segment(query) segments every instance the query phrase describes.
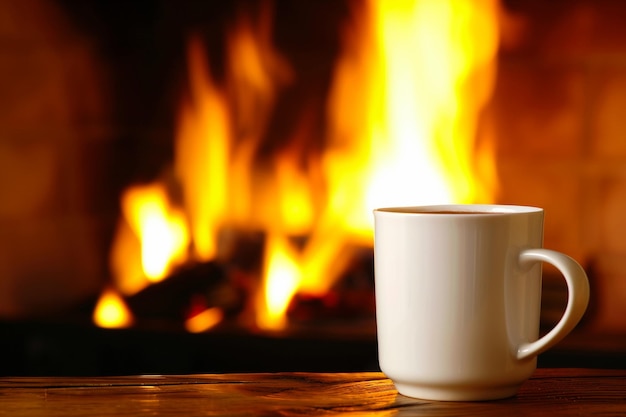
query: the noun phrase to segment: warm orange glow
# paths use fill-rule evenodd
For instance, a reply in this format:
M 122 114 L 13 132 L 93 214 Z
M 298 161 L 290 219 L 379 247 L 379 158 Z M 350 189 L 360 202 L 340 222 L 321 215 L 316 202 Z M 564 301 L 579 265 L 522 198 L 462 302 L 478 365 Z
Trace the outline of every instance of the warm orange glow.
M 319 142 L 327 145 L 320 155 L 302 155 L 301 137 L 281 138 L 286 144 L 271 155 L 260 152 L 279 89 L 297 76 L 272 44 L 271 15 L 266 8 L 256 20 L 242 14 L 228 37 L 223 83 L 215 82 L 203 43 L 193 36 L 188 48 L 189 92 L 182 102 L 175 146 L 173 177 L 182 194 L 179 210 L 164 185 L 130 188 L 123 198 L 124 218 L 112 254 L 112 268 L 120 291 L 131 294 L 147 285 L 147 279 L 160 279 L 181 262 L 220 258 L 224 239 L 242 230 L 262 231 L 266 234 L 265 259 L 255 313 L 259 328 L 279 330 L 287 326 L 286 312 L 293 295 L 299 292 L 324 294 L 343 273 L 356 248 L 371 246 L 373 230 L 371 209 L 382 206 L 455 202 L 459 203 L 492 202 L 496 181 L 492 152 L 487 141 L 477 142 L 478 119 L 493 90 L 498 33 L 498 0 L 357 1 L 352 23 L 346 28 L 327 103 L 327 133 Z M 189 330 L 208 329 L 218 310 L 207 310 Z M 307 131 L 306 123 L 295 131 Z
M 411 205 L 448 202 L 465 203 L 490 200 L 492 192 L 484 179 L 476 177 L 474 147 L 479 113 L 490 96 L 495 72 L 494 60 L 497 44 L 497 3 L 493 1 L 405 1 L 383 2 L 372 0 L 363 12 L 363 19 L 346 34 L 346 50 L 338 65 L 329 108 L 335 132 L 329 137 L 333 144 L 325 159 L 325 165 L 333 182 L 330 193 L 337 207 L 341 207 L 349 229 L 371 235 L 372 225 L 371 210 L 376 207 L 394 205 Z
M 126 295 L 130 295 L 136 293 L 149 284 L 142 267 L 141 252 L 141 243 L 139 238 L 129 225 L 125 219 L 121 219 L 118 225 L 110 256 L 110 264 L 116 288 L 122 293 Z
M 292 80 L 292 69 L 272 44 L 271 10 L 267 7 L 260 9 L 260 14 L 254 19 L 244 14 L 240 15 L 235 27 L 228 33 L 227 76 L 227 90 L 231 105 L 231 115 L 236 122 L 237 130 L 231 138 L 231 143 L 237 143 L 232 152 L 228 175 L 230 187 L 228 199 L 229 215 L 226 223 L 238 229 L 267 230 L 284 220 L 275 208 L 280 207 L 281 185 L 277 184 L 273 161 L 259 167 L 258 150 L 266 134 L 269 122 L 279 88 Z M 290 169 L 292 161 L 288 161 L 286 167 L 284 163 L 276 169 Z
M 201 260 L 213 259 L 217 253 L 217 237 L 220 224 L 224 222 L 227 209 L 229 161 L 231 136 L 229 118 L 223 93 L 216 87 L 212 79 L 209 64 L 206 60 L 201 43 L 193 37 L 189 46 L 189 74 L 192 96 L 183 105 L 176 145 L 175 171 L 184 191 L 184 203 L 190 222 L 195 254 Z
M 122 328 L 129 327 L 133 322 L 133 318 L 131 312 L 129 311 L 120 295 L 111 289 L 106 289 L 101 295 L 94 310 L 93 317 L 94 323 L 100 327 L 107 328 Z
M 223 319 L 223 314 L 222 310 L 216 307 L 211 307 L 213 308 L 208 308 L 197 314 L 189 318 L 185 322 L 185 326 L 186 330 L 192 333 L 199 333 L 204 332 L 209 330 L 219 323 Z
M 282 229 L 284 233 L 295 235 L 306 235 L 310 230 L 313 223 L 314 216 L 312 198 L 311 194 L 312 188 L 309 178 L 296 166 L 296 160 L 288 155 L 285 156 L 281 155 L 276 162 L 276 186 L 277 190 L 276 199 L 273 205 L 278 211 L 278 217 L 273 223 L 274 228 L 278 228 Z
M 301 272 L 296 252 L 287 240 L 282 236 L 271 233 L 267 240 L 264 267 L 264 292 L 259 295 L 263 298 L 260 304 L 261 308 L 257 311 L 257 324 L 261 328 L 275 330 L 285 329 L 287 323 L 285 314 L 291 300 L 298 288 L 301 278 Z
M 373 231 L 372 210 L 380 206 L 449 203 L 490 202 L 493 198 L 495 180 L 492 156 L 484 146 L 479 154 L 475 145 L 479 115 L 491 95 L 495 73 L 497 39 L 497 1 L 400 1 L 389 2 L 370 0 L 345 33 L 344 51 L 337 65 L 328 108 L 331 122 L 330 145 L 323 157 L 322 164 L 328 184 L 328 202 L 303 251 L 301 290 L 318 294 L 326 292 L 342 271 L 355 245 L 370 244 Z
M 112 269 L 117 272 L 117 281 L 119 289 L 127 294 L 136 292 L 151 282 L 157 282 L 165 278 L 172 268 L 185 260 L 189 241 L 185 218 L 182 212 L 171 204 L 167 195 L 165 187 L 159 184 L 144 185 L 128 188 L 122 197 L 122 211 L 125 221 L 120 228 L 114 244 L 112 255 Z M 127 259 L 130 257 L 140 260 L 141 270 L 137 267 L 137 260 Z
M 167 198 L 162 187 L 150 187 L 148 188 L 136 188 L 129 190 L 123 199 L 124 211 L 131 224 L 141 237 L 142 248 L 141 253 L 142 265 L 147 278 L 153 281 L 158 281 L 164 277 L 173 262 L 183 257 L 186 250 L 187 240 L 186 228 L 182 214 L 168 206 Z

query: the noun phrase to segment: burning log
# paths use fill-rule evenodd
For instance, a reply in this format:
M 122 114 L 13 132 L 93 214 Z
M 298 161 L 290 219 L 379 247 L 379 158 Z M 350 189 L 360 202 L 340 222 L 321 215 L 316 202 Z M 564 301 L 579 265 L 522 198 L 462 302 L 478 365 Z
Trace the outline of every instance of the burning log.
M 229 280 L 226 266 L 217 262 L 207 262 L 187 266 L 177 270 L 166 279 L 145 288 L 141 291 L 127 298 L 127 303 L 139 323 L 154 323 L 165 322 L 172 323 L 182 326 L 187 319 L 209 308 L 219 308 L 226 317 L 233 317 L 239 314 L 245 303 L 246 295 L 242 289 L 237 287 L 232 280 Z
M 323 294 L 315 294 L 299 293 L 294 296 L 287 313 L 291 321 L 301 324 L 330 321 L 374 319 L 375 310 L 373 264 L 373 253 L 371 248 L 359 248 L 342 276 L 329 291 Z

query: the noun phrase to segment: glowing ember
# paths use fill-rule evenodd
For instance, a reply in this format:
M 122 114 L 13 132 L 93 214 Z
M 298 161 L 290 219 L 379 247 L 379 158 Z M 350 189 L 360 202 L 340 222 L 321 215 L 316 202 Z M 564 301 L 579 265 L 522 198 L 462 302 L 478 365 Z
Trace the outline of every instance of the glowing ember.
M 126 306 L 122 298 L 114 291 L 110 289 L 106 289 L 101 295 L 94 310 L 93 317 L 94 323 L 100 327 L 107 328 L 123 328 L 131 326 L 133 322 L 133 318 L 131 313 Z
M 209 330 L 219 323 L 223 319 L 223 314 L 222 310 L 216 307 L 208 308 L 198 313 L 191 317 L 186 320 L 185 325 L 186 330 L 192 333 L 199 333 L 204 332 Z

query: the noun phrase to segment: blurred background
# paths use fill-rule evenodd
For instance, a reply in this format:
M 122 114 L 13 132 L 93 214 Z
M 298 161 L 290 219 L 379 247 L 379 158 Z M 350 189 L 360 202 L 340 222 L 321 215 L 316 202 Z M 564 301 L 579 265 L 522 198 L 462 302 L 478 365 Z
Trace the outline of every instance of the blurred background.
M 457 202 L 537 205 L 546 209 L 544 246 L 572 255 L 589 271 L 592 289 L 591 307 L 579 328 L 553 351 L 541 356 L 539 365 L 623 367 L 626 348 L 626 145 L 621 126 L 626 116 L 626 3 L 607 0 L 544 1 L 532 0 L 472 1 L 290 1 L 236 0 L 228 2 L 181 1 L 30 0 L 0 3 L 0 338 L 0 375 L 167 373 L 296 370 L 377 370 L 373 294 L 371 209 L 378 206 Z M 545 266 L 542 327 L 548 330 L 561 316 L 567 295 L 561 277 Z

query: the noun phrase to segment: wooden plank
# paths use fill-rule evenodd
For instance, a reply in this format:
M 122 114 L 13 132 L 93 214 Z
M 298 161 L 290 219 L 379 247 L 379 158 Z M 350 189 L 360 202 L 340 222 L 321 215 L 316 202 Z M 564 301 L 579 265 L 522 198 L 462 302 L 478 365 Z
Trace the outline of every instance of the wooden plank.
M 133 376 L 90 378 L 0 378 L 0 416 L 107 416 L 112 415 L 133 416 L 143 414 L 166 416 L 183 415 L 229 416 L 280 415 L 286 416 L 323 414 L 328 415 L 409 416 L 528 416 L 614 415 L 626 412 L 626 371 L 563 369 L 539 369 L 515 397 L 500 401 L 465 403 L 450 403 L 417 400 L 398 395 L 391 382 L 380 373 L 323 373 L 235 374 L 173 376 Z

